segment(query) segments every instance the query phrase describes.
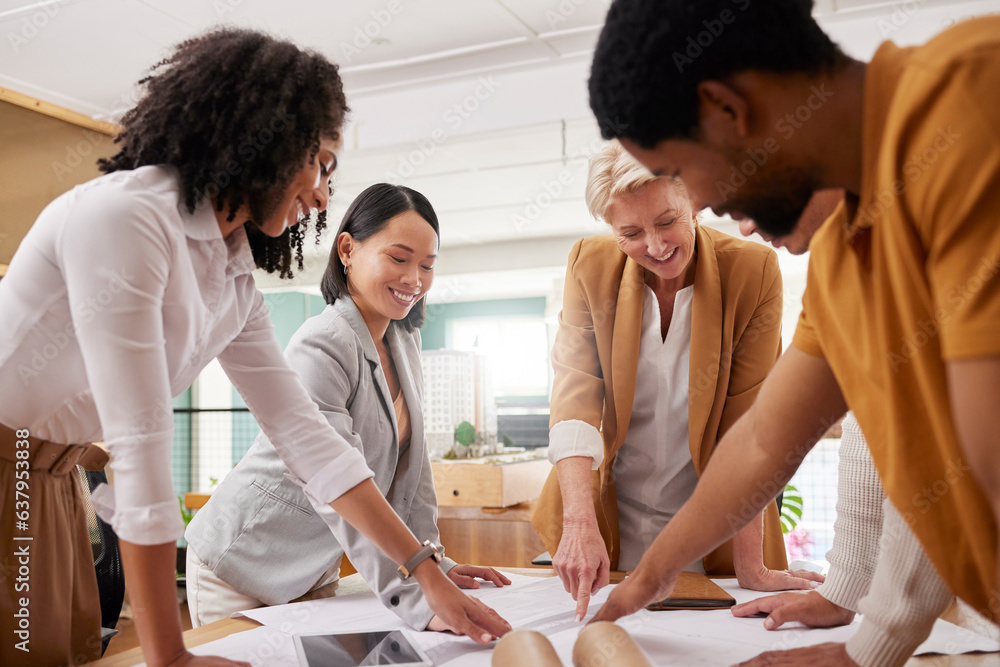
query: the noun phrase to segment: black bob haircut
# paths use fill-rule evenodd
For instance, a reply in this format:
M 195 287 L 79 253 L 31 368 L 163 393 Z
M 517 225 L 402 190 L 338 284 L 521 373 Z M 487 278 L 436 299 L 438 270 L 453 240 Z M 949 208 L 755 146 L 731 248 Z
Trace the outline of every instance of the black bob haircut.
M 339 139 L 348 109 L 337 66 L 318 53 L 303 50 L 294 44 L 253 30 L 220 28 L 178 44 L 168 58 L 154 66 L 140 83 L 143 97 L 121 118 L 122 129 L 114 141 L 122 146 L 114 156 L 97 162 L 104 173 L 153 165 L 173 165 L 179 173 L 182 200 L 190 214 L 203 205 L 213 205 L 218 212 L 228 208 L 228 220 L 233 221 L 239 208 L 247 204 L 251 219 L 244 225 L 257 267 L 292 278 L 293 249 L 299 271 L 303 269 L 303 243 L 310 220 L 303 220 L 273 239 L 258 228 L 274 211 L 295 175 L 318 153 L 321 138 Z M 324 211 L 316 219 L 316 242 L 327 223 Z
M 336 234 L 329 261 L 321 282 L 321 292 L 327 304 L 333 305 L 337 299 L 350 294 L 347 278 L 338 252 L 337 241 L 343 232 L 349 233 L 355 241 L 362 242 L 385 228 L 392 218 L 407 211 L 414 211 L 430 225 L 439 239 L 440 237 L 438 218 L 431 204 L 424 195 L 408 187 L 385 183 L 377 183 L 362 191 L 350 205 Z M 421 327 L 425 320 L 425 294 L 412 307 L 402 322 L 407 331 L 412 331 Z
M 707 80 L 720 80 L 735 73 L 754 70 L 783 74 L 790 73 L 817 74 L 836 71 L 849 60 L 811 16 L 812 0 L 617 0 L 611 5 L 594 54 L 589 83 L 590 105 L 605 139 L 626 138 L 649 150 L 665 139 L 697 139 L 699 135 L 699 113 L 698 84 Z

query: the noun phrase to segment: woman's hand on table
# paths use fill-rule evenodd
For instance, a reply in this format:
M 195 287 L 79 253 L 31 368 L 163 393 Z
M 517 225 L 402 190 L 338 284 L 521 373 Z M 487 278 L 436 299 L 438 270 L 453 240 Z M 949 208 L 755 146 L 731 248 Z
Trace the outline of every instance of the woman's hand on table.
M 492 609 L 477 599 L 464 594 L 441 570 L 433 560 L 426 560 L 414 570 L 414 574 L 420 584 L 429 605 L 435 614 L 428 626 L 428 630 L 447 631 L 466 636 L 481 644 L 487 644 L 494 639 L 501 637 L 511 630 L 511 626 Z
M 772 570 L 765 567 L 762 563 L 748 570 L 740 567 L 737 560 L 736 573 L 737 581 L 742 588 L 759 591 L 804 590 L 812 590 L 825 581 L 825 577 L 818 573 L 807 570 Z
M 512 629 L 510 625 L 492 609 L 477 599 L 463 594 L 464 597 L 478 607 L 474 615 L 467 614 L 467 618 L 481 619 L 487 617 L 492 619 L 493 624 L 499 623 L 502 629 L 493 634 L 488 633 L 472 634 L 460 630 L 461 625 L 450 623 L 440 615 L 435 614 L 427 626 L 427 630 L 437 632 L 451 632 L 458 635 L 467 635 L 478 643 L 485 644 L 504 635 Z M 475 626 L 480 627 L 486 625 L 481 620 L 475 620 Z
M 577 603 L 576 618 L 578 622 L 584 618 L 592 595 L 609 583 L 610 562 L 603 539 L 597 527 L 596 519 L 565 522 L 559 547 L 553 559 L 553 567 L 563 583 L 565 589 Z
M 768 614 L 763 624 L 766 629 L 774 630 L 789 622 L 799 622 L 810 627 L 831 627 L 847 625 L 854 621 L 855 613 L 828 600 L 816 591 L 803 592 L 788 592 L 761 598 L 732 607 L 733 616 L 747 617 L 759 614 Z
M 452 568 L 447 574 L 448 578 L 454 583 L 461 588 L 470 589 L 478 589 L 480 586 L 478 579 L 491 582 L 499 588 L 512 583 L 507 577 L 497 570 L 491 567 L 469 565 L 467 564 L 459 564 Z

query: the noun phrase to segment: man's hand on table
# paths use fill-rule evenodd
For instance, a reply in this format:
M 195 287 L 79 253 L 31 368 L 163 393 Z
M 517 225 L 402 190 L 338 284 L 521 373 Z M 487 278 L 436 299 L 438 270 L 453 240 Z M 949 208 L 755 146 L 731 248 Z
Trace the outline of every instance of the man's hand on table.
M 733 615 L 739 617 L 747 617 L 759 614 L 768 614 L 763 624 L 766 629 L 774 630 L 789 622 L 799 622 L 810 627 L 832 627 L 850 624 L 856 616 L 854 612 L 831 602 L 814 590 L 805 593 L 791 592 L 765 597 L 734 606 L 732 610 Z
M 839 643 L 826 643 L 809 647 L 784 651 L 772 651 L 764 653 L 748 661 L 742 663 L 737 667 L 775 667 L 807 665 L 811 667 L 858 667 L 857 663 L 852 660 L 847 653 L 845 644 Z
M 806 590 L 813 589 L 825 581 L 825 577 L 818 573 L 807 570 L 772 570 L 765 567 L 761 561 L 758 566 L 749 570 L 741 568 L 737 562 L 736 571 L 737 581 L 741 587 L 748 590 L 763 591 L 798 590 Z
M 492 582 L 495 586 L 499 588 L 512 583 L 507 577 L 497 570 L 491 567 L 469 565 L 467 564 L 459 564 L 448 571 L 447 575 L 455 584 L 461 588 L 470 589 L 478 589 L 480 585 L 477 579 Z
M 553 558 L 553 567 L 563 583 L 565 589 L 577 603 L 576 618 L 578 622 L 584 618 L 592 595 L 609 583 L 610 562 L 603 539 L 600 534 L 595 519 L 565 522 L 558 550 Z
M 603 606 L 598 611 L 588 624 L 600 621 L 609 621 L 613 622 L 619 618 L 635 613 L 649 604 L 667 598 L 675 586 L 677 577 L 677 573 L 666 573 L 659 575 L 644 575 L 646 571 L 655 568 L 644 568 L 641 561 L 639 567 L 622 582 L 612 590 Z

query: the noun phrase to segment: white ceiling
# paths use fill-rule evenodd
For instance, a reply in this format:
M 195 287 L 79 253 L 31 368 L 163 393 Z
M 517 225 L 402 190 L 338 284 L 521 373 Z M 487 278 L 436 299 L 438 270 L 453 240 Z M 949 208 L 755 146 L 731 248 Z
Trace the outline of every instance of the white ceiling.
M 564 0 L 545 4 L 532 0 L 339 0 L 105 0 L 0 0 L 0 31 L 7 43 L 0 53 L 0 78 L 4 85 L 92 115 L 110 117 L 127 104 L 132 85 L 148 66 L 158 61 L 174 43 L 216 25 L 227 24 L 257 28 L 319 50 L 341 65 L 346 86 L 352 97 L 482 74 L 586 60 L 607 10 L 608 0 Z
M 404 183 L 425 193 L 438 211 L 442 226 L 442 253 L 438 273 L 464 285 L 462 299 L 503 291 L 504 272 L 516 268 L 531 272 L 510 287 L 509 293 L 548 293 L 559 274 L 572 240 L 604 229 L 588 217 L 583 201 L 586 160 L 601 144 L 587 105 L 586 81 L 590 55 L 609 2 L 604 0 L 231 0 L 0 0 L 0 85 L 98 118 L 112 119 L 131 104 L 134 83 L 178 41 L 222 23 L 259 28 L 319 50 L 341 65 L 352 114 L 330 215 L 335 225 L 352 198 L 369 184 L 385 180 Z M 823 26 L 850 55 L 866 60 L 886 38 L 904 44 L 921 43 L 962 17 L 1000 11 L 1000 0 L 817 0 L 816 13 Z M 327 251 L 313 252 L 312 267 L 298 284 L 314 284 Z M 789 269 L 800 272 L 803 265 L 782 252 Z M 725 220 L 710 223 L 733 230 Z

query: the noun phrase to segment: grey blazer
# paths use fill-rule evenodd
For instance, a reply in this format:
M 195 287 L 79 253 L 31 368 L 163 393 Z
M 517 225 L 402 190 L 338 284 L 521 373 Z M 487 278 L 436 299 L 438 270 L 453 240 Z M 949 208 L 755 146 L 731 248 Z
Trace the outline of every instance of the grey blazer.
M 314 507 L 298 483 L 293 480 L 267 437 L 261 433 L 248 453 L 226 477 L 191 522 L 184 536 L 197 555 L 221 578 L 239 592 L 271 605 L 286 603 L 330 581 L 329 571 L 344 552 L 387 607 L 414 628 L 423 630 L 434 615 L 415 580 L 400 581 L 396 573 L 397 565 L 326 505 Z M 408 447 L 399 448 L 395 413 L 375 345 L 357 307 L 350 298 L 340 298 L 320 314 L 306 321 L 293 337 L 285 353 L 291 367 L 299 374 L 308 393 L 337 432 L 363 453 L 377 486 L 396 512 L 419 539 L 438 543 L 437 500 L 423 434 L 420 334 L 407 332 L 399 322 L 390 323 L 386 337 L 410 415 L 412 437 Z M 456 563 L 446 558 L 440 567 L 447 573 Z

